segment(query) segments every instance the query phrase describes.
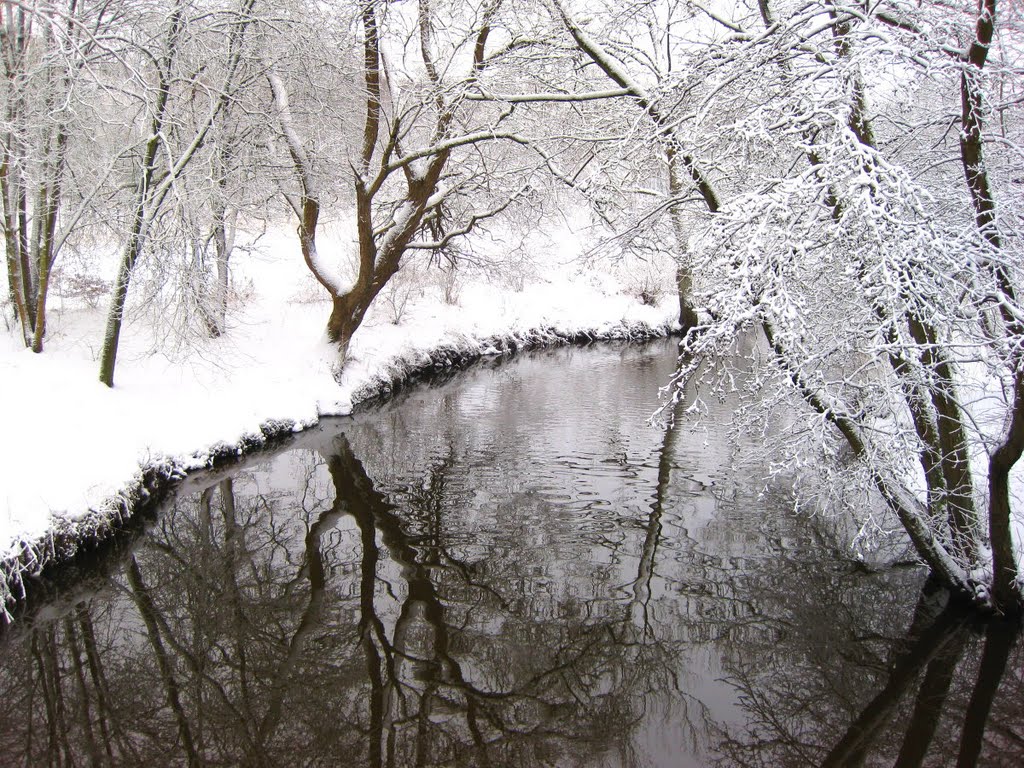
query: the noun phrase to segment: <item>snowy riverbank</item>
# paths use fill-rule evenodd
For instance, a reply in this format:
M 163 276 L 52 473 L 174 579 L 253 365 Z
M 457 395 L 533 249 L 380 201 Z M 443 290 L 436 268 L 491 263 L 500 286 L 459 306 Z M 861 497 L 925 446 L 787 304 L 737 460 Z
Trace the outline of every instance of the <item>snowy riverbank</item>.
M 304 293 L 305 277 L 291 252 L 285 249 L 238 265 L 236 277 L 249 273 L 250 296 L 231 319 L 227 336 L 194 342 L 173 354 L 167 338 L 156 340 L 148 326 L 128 330 L 113 391 L 97 382 L 97 358 L 103 309 L 70 303 L 53 314 L 47 351 L 40 356 L 23 349 L 14 334 L 5 334 L 0 342 L 0 374 L 8 413 L 6 439 L 0 445 L 0 561 L 4 563 L 0 596 L 5 601 L 20 591 L 19 579 L 49 562 L 69 557 L 80 543 L 102 533 L 141 494 L 146 469 L 167 476 L 209 465 L 213 457 L 261 443 L 276 432 L 298 430 L 324 416 L 348 414 L 356 403 L 424 368 L 500 353 L 526 345 L 592 338 L 642 337 L 667 333 L 674 319 L 673 297 L 667 296 L 656 306 L 645 305 L 600 271 L 559 268 L 516 289 L 478 277 L 462 286 L 456 304 L 446 304 L 438 292 L 424 292 L 399 308 L 386 301 L 376 308 L 355 338 L 341 386 L 331 376 L 332 351 L 321 336 L 329 305 Z

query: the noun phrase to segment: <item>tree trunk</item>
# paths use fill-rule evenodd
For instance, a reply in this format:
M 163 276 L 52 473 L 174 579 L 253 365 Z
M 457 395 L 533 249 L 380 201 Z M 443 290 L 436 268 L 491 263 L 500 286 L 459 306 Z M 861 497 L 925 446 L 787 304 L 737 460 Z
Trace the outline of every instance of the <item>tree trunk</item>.
M 21 244 L 19 253 L 20 261 L 21 287 L 26 307 L 29 326 L 28 334 L 30 338 L 36 324 L 35 305 L 31 299 L 36 293 L 35 284 L 34 265 L 30 253 L 30 236 L 27 223 L 29 218 L 27 196 L 23 187 L 19 191 L 17 205 L 19 225 L 19 237 Z
M 983 99 L 979 76 L 985 65 L 993 38 L 996 16 L 996 0 L 981 0 L 976 29 L 976 36 L 968 52 L 961 78 L 961 124 L 960 153 L 965 175 L 976 217 L 976 223 L 981 234 L 997 249 L 1002 245 L 996 225 L 996 209 L 983 152 Z
M 935 379 L 928 387 L 934 415 L 934 424 L 938 444 L 929 444 L 929 449 L 936 449 L 943 478 L 944 502 L 947 508 L 947 521 L 955 551 L 970 567 L 978 563 L 979 524 L 974 499 L 974 490 L 961 408 L 956 397 L 953 366 L 940 345 L 935 329 L 911 312 L 907 318 L 910 331 L 921 350 L 921 362 Z
M 18 204 L 22 197 L 19 165 L 11 149 L 18 144 L 15 134 L 7 133 L 0 142 L 0 149 L 3 153 L 0 165 L 0 192 L 2 196 L 3 222 L 9 291 L 22 331 L 23 340 L 26 347 L 31 346 L 33 327 L 29 296 L 25 291 L 26 281 L 24 274 L 27 260 L 24 255 L 26 243 L 22 233 L 22 210 Z M 14 107 L 10 105 L 5 116 L 9 123 L 17 117 Z
M 993 602 L 1001 609 L 1008 612 L 1020 611 L 1024 607 L 1020 587 L 1017 580 L 1018 575 L 1011 528 L 1010 471 L 1024 452 L 1024 372 L 1018 371 L 1015 380 L 1013 410 L 1005 441 L 991 454 L 989 469 L 989 530 L 993 559 Z
M 686 333 L 697 325 L 698 317 L 692 302 L 693 274 L 690 254 L 688 247 L 686 229 L 679 203 L 673 202 L 669 211 L 675 242 L 676 279 L 678 292 L 679 310 L 679 321 L 682 333 Z M 679 155 L 671 145 L 666 151 L 669 171 L 669 192 L 674 201 L 685 195 L 685 184 L 681 172 Z M 714 213 L 717 208 L 717 198 L 714 208 L 709 204 L 709 210 Z
M 229 261 L 232 254 L 234 241 L 234 225 L 235 212 L 228 213 L 225 206 L 220 205 L 215 216 L 214 235 L 214 241 L 217 273 L 215 297 L 214 318 L 216 331 L 211 334 L 216 337 L 222 335 L 226 330 L 227 303 L 230 287 Z
M 137 218 L 135 226 L 123 253 L 114 286 L 111 305 L 108 311 L 101 357 L 99 380 L 108 387 L 114 387 L 114 373 L 121 329 L 131 275 L 142 247 L 141 228 L 141 211 L 137 211 Z
M 114 286 L 111 306 L 108 312 L 100 365 L 100 381 L 109 387 L 113 387 L 113 378 L 125 305 L 132 272 L 144 246 L 147 224 L 150 191 L 156 171 L 156 159 L 162 143 L 163 125 L 170 93 L 171 68 L 177 52 L 178 37 L 182 26 L 182 7 L 178 4 L 170 17 L 166 50 L 159 64 L 159 76 L 154 114 L 136 188 L 132 226 L 125 245 Z
M 347 356 L 352 337 L 361 324 L 370 306 L 383 287 L 399 269 L 397 263 L 390 263 L 387 258 L 374 259 L 375 267 L 371 267 L 369 273 L 361 273 L 355 285 L 348 291 L 340 295 L 332 296 L 332 310 L 328 320 L 327 329 L 328 340 L 338 346 L 339 366 L 343 366 Z
M 51 273 L 57 256 L 56 249 L 56 223 L 61 200 L 62 180 L 66 158 L 68 136 L 66 126 L 60 125 L 56 136 L 53 163 L 50 173 L 41 193 L 40 198 L 43 203 L 42 210 L 41 236 L 37 260 L 37 273 L 35 321 L 32 348 L 35 353 L 42 353 L 46 322 L 46 307 Z
M 32 338 L 31 323 L 28 313 L 28 309 L 22 289 L 21 270 L 21 261 L 18 249 L 16 234 L 5 224 L 4 230 L 7 237 L 7 267 L 9 292 L 18 322 L 22 330 L 22 338 L 26 347 L 30 347 Z
M 343 366 L 347 358 L 348 351 L 353 335 L 360 324 L 366 310 L 366 304 L 362 306 L 354 290 L 340 296 L 335 296 L 332 300 L 332 310 L 327 323 L 327 339 L 338 347 L 338 366 Z

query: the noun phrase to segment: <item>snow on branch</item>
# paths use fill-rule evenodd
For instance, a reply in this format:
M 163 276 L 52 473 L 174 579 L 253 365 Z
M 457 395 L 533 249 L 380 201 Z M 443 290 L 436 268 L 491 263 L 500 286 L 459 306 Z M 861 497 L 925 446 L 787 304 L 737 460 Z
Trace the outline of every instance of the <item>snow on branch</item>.
M 483 101 L 507 103 L 524 103 L 547 102 L 570 103 L 612 99 L 635 95 L 631 90 L 624 88 L 584 92 L 503 94 L 484 91 L 468 94 L 464 97 L 470 101 Z

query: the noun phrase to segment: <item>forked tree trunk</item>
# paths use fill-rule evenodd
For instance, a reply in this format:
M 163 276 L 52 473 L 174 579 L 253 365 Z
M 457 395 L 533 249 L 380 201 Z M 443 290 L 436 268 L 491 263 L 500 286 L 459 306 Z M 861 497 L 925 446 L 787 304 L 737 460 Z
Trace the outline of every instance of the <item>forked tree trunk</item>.
M 420 229 L 427 211 L 445 197 L 443 192 L 438 196 L 441 177 L 453 147 L 498 138 L 490 131 L 471 134 L 453 142 L 451 133 L 457 126 L 458 99 L 449 103 L 431 52 L 430 9 L 426 2 L 418 5 L 421 58 L 436 93 L 433 99 L 434 117 L 430 132 L 431 146 L 417 153 L 403 153 L 400 147 L 406 128 L 399 120 L 387 123 L 386 141 L 382 141 L 382 67 L 377 12 L 381 0 L 361 0 L 359 17 L 363 35 L 362 54 L 364 97 L 363 135 L 358 160 L 353 162 L 358 248 L 358 273 L 353 286 L 341 286 L 319 262 L 316 241 L 320 204 L 320 193 L 311 160 L 294 125 L 286 87 L 279 76 L 271 71 L 268 75 L 282 133 L 299 183 L 299 194 L 286 196 L 299 221 L 298 233 L 304 262 L 332 298 L 332 311 L 327 324 L 327 338 L 338 347 L 337 375 L 342 371 L 351 341 L 373 300 L 399 270 L 403 256 Z M 470 74 L 465 82 L 473 82 L 485 66 L 485 48 L 491 21 L 501 1 L 492 0 L 484 6 L 476 29 Z M 403 174 L 405 191 L 395 205 L 382 206 L 376 196 L 399 173 Z M 388 219 L 380 221 L 382 211 Z
M 341 296 L 332 296 L 332 310 L 327 323 L 327 333 L 329 341 L 337 345 L 339 365 L 344 365 L 347 358 L 349 346 L 356 331 L 361 324 L 367 310 L 374 297 L 365 289 L 354 288 Z

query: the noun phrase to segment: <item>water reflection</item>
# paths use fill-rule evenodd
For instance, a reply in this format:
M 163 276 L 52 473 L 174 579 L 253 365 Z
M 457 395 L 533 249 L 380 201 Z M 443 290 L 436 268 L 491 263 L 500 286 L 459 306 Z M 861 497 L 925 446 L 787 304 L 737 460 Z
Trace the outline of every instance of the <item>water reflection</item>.
M 870 572 L 835 556 L 840 529 L 790 515 L 784 489 L 764 489 L 760 476 L 753 451 L 682 422 L 668 431 L 644 425 L 672 363 L 671 346 L 659 346 L 546 353 L 466 375 L 442 387 L 418 390 L 381 410 L 305 437 L 294 449 L 175 501 L 104 588 L 67 608 L 56 603 L 7 635 L 0 672 L 0 728 L 6 735 L 3 763 L 30 765 L 601 765 L 1017 765 L 1024 761 L 1022 659 L 1014 627 L 970 625 L 912 568 Z

